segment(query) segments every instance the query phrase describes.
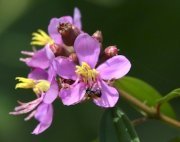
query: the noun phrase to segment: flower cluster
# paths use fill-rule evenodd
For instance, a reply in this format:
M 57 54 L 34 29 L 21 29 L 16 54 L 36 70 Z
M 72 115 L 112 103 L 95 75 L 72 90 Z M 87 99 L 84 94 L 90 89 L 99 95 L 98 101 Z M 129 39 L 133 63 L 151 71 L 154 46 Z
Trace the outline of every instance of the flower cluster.
M 22 51 L 22 54 L 28 56 L 19 60 L 23 62 L 30 68 L 30 72 L 27 77 L 19 77 L 15 78 L 20 82 L 16 84 L 16 88 L 32 89 L 36 96 L 35 100 L 26 103 L 22 102 L 17 102 L 20 104 L 9 114 L 16 115 L 28 113 L 30 114 L 24 120 L 28 120 L 33 117 L 40 122 L 39 123 L 32 133 L 34 134 L 38 134 L 46 130 L 51 125 L 53 116 L 53 108 L 52 104 L 56 98 L 60 98 L 63 104 L 69 106 L 88 100 L 92 100 L 97 105 L 105 108 L 112 107 L 117 103 L 119 96 L 118 91 L 112 86 L 114 80 L 122 77 L 127 74 L 130 69 L 131 65 L 128 59 L 122 55 L 118 55 L 118 50 L 116 46 L 109 46 L 103 50 L 103 44 L 102 34 L 100 31 L 96 31 L 92 36 L 82 31 L 81 16 L 79 9 L 75 8 L 73 17 L 69 16 L 65 16 L 58 18 L 51 18 L 48 28 L 48 34 L 39 29 L 38 31 L 32 34 L 32 40 L 31 44 L 33 47 L 33 51 Z M 37 51 L 36 46 L 41 46 L 44 47 L 38 50 Z

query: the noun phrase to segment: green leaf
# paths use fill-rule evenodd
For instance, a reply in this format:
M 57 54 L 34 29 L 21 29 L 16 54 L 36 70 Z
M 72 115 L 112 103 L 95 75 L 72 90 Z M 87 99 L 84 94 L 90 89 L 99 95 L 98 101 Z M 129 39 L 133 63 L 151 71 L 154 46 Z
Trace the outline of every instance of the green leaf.
M 120 109 L 116 108 L 111 108 L 113 109 L 107 109 L 104 113 L 101 121 L 100 132 L 100 142 L 140 142 L 140 141 L 135 131 L 135 130 L 131 124 L 130 120 L 128 118 Z
M 139 100 L 148 106 L 150 106 L 151 107 L 156 105 L 158 100 L 162 98 L 161 94 L 154 88 L 152 86 L 145 82 L 139 79 L 132 77 L 125 77 L 121 79 L 116 81 L 115 83 L 115 87 L 131 95 Z M 165 103 L 161 108 L 161 112 L 166 115 L 174 118 L 176 117 L 175 113 L 172 108 L 168 103 Z
M 175 97 L 180 97 L 180 88 L 179 88 L 177 89 L 176 89 L 172 91 L 165 96 L 159 100 L 158 99 L 158 103 L 162 104 L 167 102 L 171 100 L 172 99 L 177 98 Z

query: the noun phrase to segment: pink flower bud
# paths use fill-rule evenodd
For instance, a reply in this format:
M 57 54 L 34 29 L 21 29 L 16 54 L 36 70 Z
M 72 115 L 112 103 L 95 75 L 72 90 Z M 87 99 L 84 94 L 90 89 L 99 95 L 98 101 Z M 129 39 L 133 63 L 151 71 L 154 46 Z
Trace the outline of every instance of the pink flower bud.
M 80 30 L 76 27 L 70 23 L 61 23 L 58 28 L 58 32 L 61 34 L 63 41 L 67 46 L 71 46 L 73 45 L 76 38 L 80 33 Z
M 69 56 L 69 57 L 74 63 L 78 63 L 78 58 L 76 54 L 77 53 L 71 53 Z
M 103 42 L 103 38 L 102 33 L 101 31 L 97 31 L 91 36 L 96 39 L 101 43 Z
M 118 50 L 116 46 L 110 46 L 106 48 L 105 49 L 104 51 L 106 56 L 108 57 L 112 57 L 117 55 L 118 54 Z
M 56 44 L 52 44 L 51 46 L 50 44 L 50 48 L 56 57 L 57 56 L 58 56 L 62 54 L 64 49 L 63 50 L 63 46 L 62 48 L 61 46 Z

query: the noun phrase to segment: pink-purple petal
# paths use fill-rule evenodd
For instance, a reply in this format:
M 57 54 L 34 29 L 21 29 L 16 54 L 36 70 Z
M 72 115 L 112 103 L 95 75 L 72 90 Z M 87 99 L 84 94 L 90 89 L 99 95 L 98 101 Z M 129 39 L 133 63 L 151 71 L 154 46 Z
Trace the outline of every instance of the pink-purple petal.
M 92 67 L 90 68 L 94 68 L 96 65 L 99 57 L 100 51 L 100 45 L 98 41 L 87 34 L 83 33 L 79 35 L 76 39 L 74 45 L 75 50 L 79 60 L 80 64 L 83 62 L 89 63 L 88 64 Z
M 46 45 L 45 47 L 46 55 L 50 62 L 52 62 L 52 61 L 55 57 L 55 56 L 51 49 L 50 50 L 50 45 Z
M 117 90 L 113 87 L 107 85 L 107 83 L 101 80 L 100 82 L 99 80 L 101 91 L 101 97 L 96 99 L 93 99 L 94 103 L 99 106 L 102 107 L 108 108 L 109 107 L 114 107 L 117 102 L 119 98 L 119 94 Z
M 55 79 L 53 79 L 50 86 L 49 90 L 45 93 L 45 95 L 43 99 L 43 102 L 47 104 L 50 104 L 57 98 L 59 91 L 58 85 Z
M 73 20 L 71 16 L 64 16 L 60 18 L 59 17 L 59 21 L 60 25 L 62 23 L 71 23 L 72 25 L 73 21 Z
M 70 86 L 70 88 L 62 89 L 61 90 L 59 95 L 63 103 L 63 104 L 68 106 L 70 105 L 74 105 L 82 101 L 85 95 L 86 89 L 85 91 L 85 87 L 83 83 L 78 83 L 78 84 Z
M 76 66 L 73 61 L 68 58 L 62 57 L 57 57 L 53 62 L 53 66 L 55 71 L 57 74 L 65 79 L 70 79 L 74 80 L 78 77 L 77 76 L 75 72 L 75 68 L 76 70 L 75 66 Z
M 36 118 L 39 122 L 39 123 L 32 133 L 33 134 L 37 135 L 41 133 L 47 129 L 51 125 L 53 116 L 53 108 L 51 104 L 47 104 L 43 103 L 38 107 L 36 114 L 35 115 L 35 120 Z
M 101 78 L 105 80 L 118 79 L 122 77 L 128 73 L 131 67 L 131 63 L 130 62 L 125 56 L 119 55 L 117 56 L 115 56 L 109 59 L 99 66 L 98 67 L 96 70 L 99 72 Z
M 51 82 L 52 81 L 55 76 L 56 78 L 56 73 L 54 69 L 52 64 L 51 64 L 47 71 L 48 73 L 48 81 Z
M 46 80 L 48 79 L 48 74 L 45 70 L 38 68 L 34 68 L 36 69 L 32 69 L 32 71 L 28 74 L 28 78 L 34 79 L 37 80 L 43 80 L 41 79 Z
M 49 60 L 46 53 L 46 49 L 44 48 L 43 48 L 39 50 L 34 53 L 34 57 L 33 55 L 32 58 L 27 61 L 26 64 L 31 67 L 38 68 L 47 69 L 45 68 L 49 67 Z
M 39 123 L 33 131 L 32 134 L 37 135 L 43 132 L 47 129 L 48 129 L 49 125 L 44 124 L 40 123 Z
M 63 43 L 61 35 L 59 33 L 57 34 L 51 34 L 51 37 L 55 43 L 56 44 L 62 45 L 61 44 Z
M 54 35 L 58 35 L 59 34 L 58 31 L 59 22 L 59 18 L 52 18 L 50 21 L 49 25 L 48 26 L 48 32 L 51 36 Z
M 79 28 L 80 29 L 82 29 L 81 18 L 81 14 L 79 9 L 78 8 L 74 8 L 73 22 L 75 26 Z

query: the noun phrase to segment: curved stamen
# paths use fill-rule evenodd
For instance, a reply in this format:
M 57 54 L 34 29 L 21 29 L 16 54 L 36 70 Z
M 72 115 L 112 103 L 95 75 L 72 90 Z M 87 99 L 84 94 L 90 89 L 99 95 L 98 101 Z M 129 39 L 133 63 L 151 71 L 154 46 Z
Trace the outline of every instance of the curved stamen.
M 47 92 L 50 87 L 50 82 L 49 82 L 46 80 L 35 80 L 27 78 L 21 77 L 16 77 L 16 79 L 20 82 L 18 83 L 17 84 L 15 88 L 18 89 L 16 88 L 31 89 L 31 87 L 36 94 L 40 94 L 44 92 Z
M 43 46 L 47 44 L 51 44 L 50 45 L 54 44 L 54 42 L 52 38 L 42 30 L 40 29 L 39 28 L 38 32 L 36 32 L 32 33 L 32 37 L 33 35 L 31 45 Z

